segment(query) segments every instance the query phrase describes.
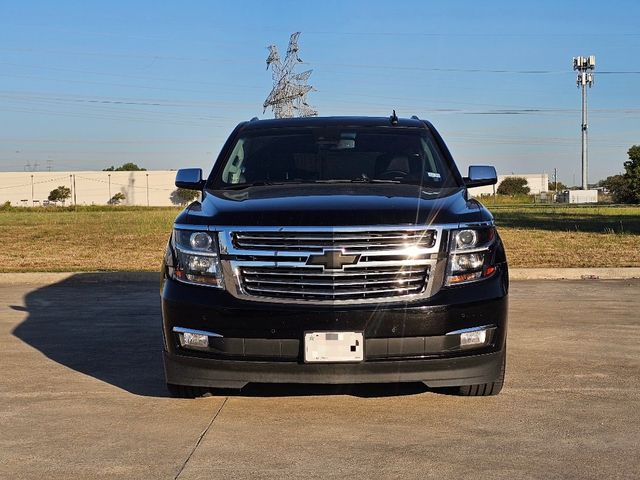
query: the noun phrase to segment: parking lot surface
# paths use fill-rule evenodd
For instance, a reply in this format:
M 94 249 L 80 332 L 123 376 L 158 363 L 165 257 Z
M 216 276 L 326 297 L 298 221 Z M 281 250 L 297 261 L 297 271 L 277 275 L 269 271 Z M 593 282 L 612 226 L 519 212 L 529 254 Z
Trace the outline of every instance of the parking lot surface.
M 498 397 L 463 398 L 431 392 L 420 384 L 349 386 L 250 385 L 240 393 L 190 400 L 171 399 L 165 389 L 160 354 L 161 337 L 158 285 L 151 282 L 101 282 L 81 274 L 54 285 L 0 285 L 0 479 L 107 478 L 212 479 L 231 478 L 638 478 L 640 467 L 640 280 L 524 281 L 512 282 L 506 387 Z

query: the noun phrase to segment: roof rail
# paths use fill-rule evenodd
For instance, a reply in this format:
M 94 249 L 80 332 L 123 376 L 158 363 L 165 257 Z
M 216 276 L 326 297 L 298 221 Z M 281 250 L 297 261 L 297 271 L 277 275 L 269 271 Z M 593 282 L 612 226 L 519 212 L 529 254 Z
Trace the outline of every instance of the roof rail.
M 259 120 L 259 118 L 255 116 L 253 117 L 249 120 L 251 122 Z
M 412 115 L 411 118 L 412 119 L 416 120 L 420 120 L 420 118 L 416 115 Z

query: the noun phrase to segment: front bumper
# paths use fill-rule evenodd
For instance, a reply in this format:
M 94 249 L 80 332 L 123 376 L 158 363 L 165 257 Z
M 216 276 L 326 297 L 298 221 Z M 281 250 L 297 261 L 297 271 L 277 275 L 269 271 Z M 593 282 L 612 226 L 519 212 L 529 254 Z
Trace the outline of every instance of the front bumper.
M 477 283 L 442 289 L 430 298 L 419 302 L 343 307 L 318 307 L 300 305 L 270 304 L 241 301 L 221 290 L 182 284 L 165 278 L 162 289 L 162 307 L 165 350 L 164 358 L 167 383 L 224 388 L 239 388 L 250 382 L 317 383 L 421 382 L 433 387 L 454 386 L 487 383 L 495 380 L 499 374 L 504 355 L 507 326 L 507 304 L 508 276 L 505 264 L 492 277 Z M 362 363 L 304 364 L 304 331 L 363 331 L 365 342 L 365 359 Z M 487 325 L 492 325 L 490 340 L 482 348 L 462 350 L 453 348 L 447 341 L 446 333 Z M 174 327 L 213 332 L 220 336 L 205 352 L 180 347 Z
M 167 383 L 216 388 L 241 388 L 248 383 L 312 383 L 335 384 L 411 382 L 422 382 L 431 387 L 444 387 L 490 383 L 498 377 L 505 353 L 505 350 L 495 352 L 454 358 L 445 358 L 421 360 L 401 360 L 335 364 L 312 364 L 281 362 L 235 361 L 193 357 L 164 353 L 164 364 Z

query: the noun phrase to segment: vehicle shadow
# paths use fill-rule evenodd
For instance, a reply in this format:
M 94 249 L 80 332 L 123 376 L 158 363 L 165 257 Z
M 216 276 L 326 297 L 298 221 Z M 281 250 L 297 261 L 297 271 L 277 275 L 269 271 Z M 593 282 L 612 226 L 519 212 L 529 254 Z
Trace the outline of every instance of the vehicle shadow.
M 113 273 L 80 273 L 60 282 L 35 289 L 24 297 L 24 307 L 11 307 L 17 310 L 26 310 L 29 316 L 13 330 L 13 335 L 35 348 L 52 360 L 67 367 L 138 395 L 147 396 L 169 396 L 165 386 L 161 353 L 162 343 L 159 286 L 158 281 L 118 281 Z
M 27 311 L 28 317 L 14 329 L 13 335 L 44 354 L 48 358 L 69 368 L 137 395 L 160 397 L 169 397 L 165 382 L 161 354 L 162 344 L 159 284 L 151 274 L 143 277 L 133 275 L 121 282 L 122 274 L 100 273 L 78 273 L 63 281 L 35 289 L 24 297 L 24 306 L 11 306 L 14 310 Z M 399 384 L 359 384 L 337 385 L 293 384 L 249 384 L 241 390 L 212 390 L 213 395 L 226 395 L 256 397 L 346 395 L 367 398 L 419 394 L 430 390 L 420 382 Z
M 393 383 L 371 384 L 344 384 L 336 385 L 314 384 L 286 384 L 252 383 L 239 390 L 215 389 L 211 390 L 212 395 L 217 395 L 247 397 L 283 397 L 306 396 L 333 396 L 338 395 L 364 398 L 387 397 L 413 395 L 432 391 L 422 383 Z

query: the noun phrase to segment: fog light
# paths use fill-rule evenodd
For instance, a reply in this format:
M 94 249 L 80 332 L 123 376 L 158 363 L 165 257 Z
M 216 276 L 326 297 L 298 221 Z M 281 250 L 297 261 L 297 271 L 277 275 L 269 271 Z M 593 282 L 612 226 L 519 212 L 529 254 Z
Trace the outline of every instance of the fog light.
M 460 334 L 460 347 L 480 345 L 486 343 L 487 331 L 483 329 L 484 330 L 480 330 L 465 332 Z
M 207 348 L 209 344 L 207 335 L 195 333 L 185 332 L 180 334 L 180 344 L 184 347 Z

